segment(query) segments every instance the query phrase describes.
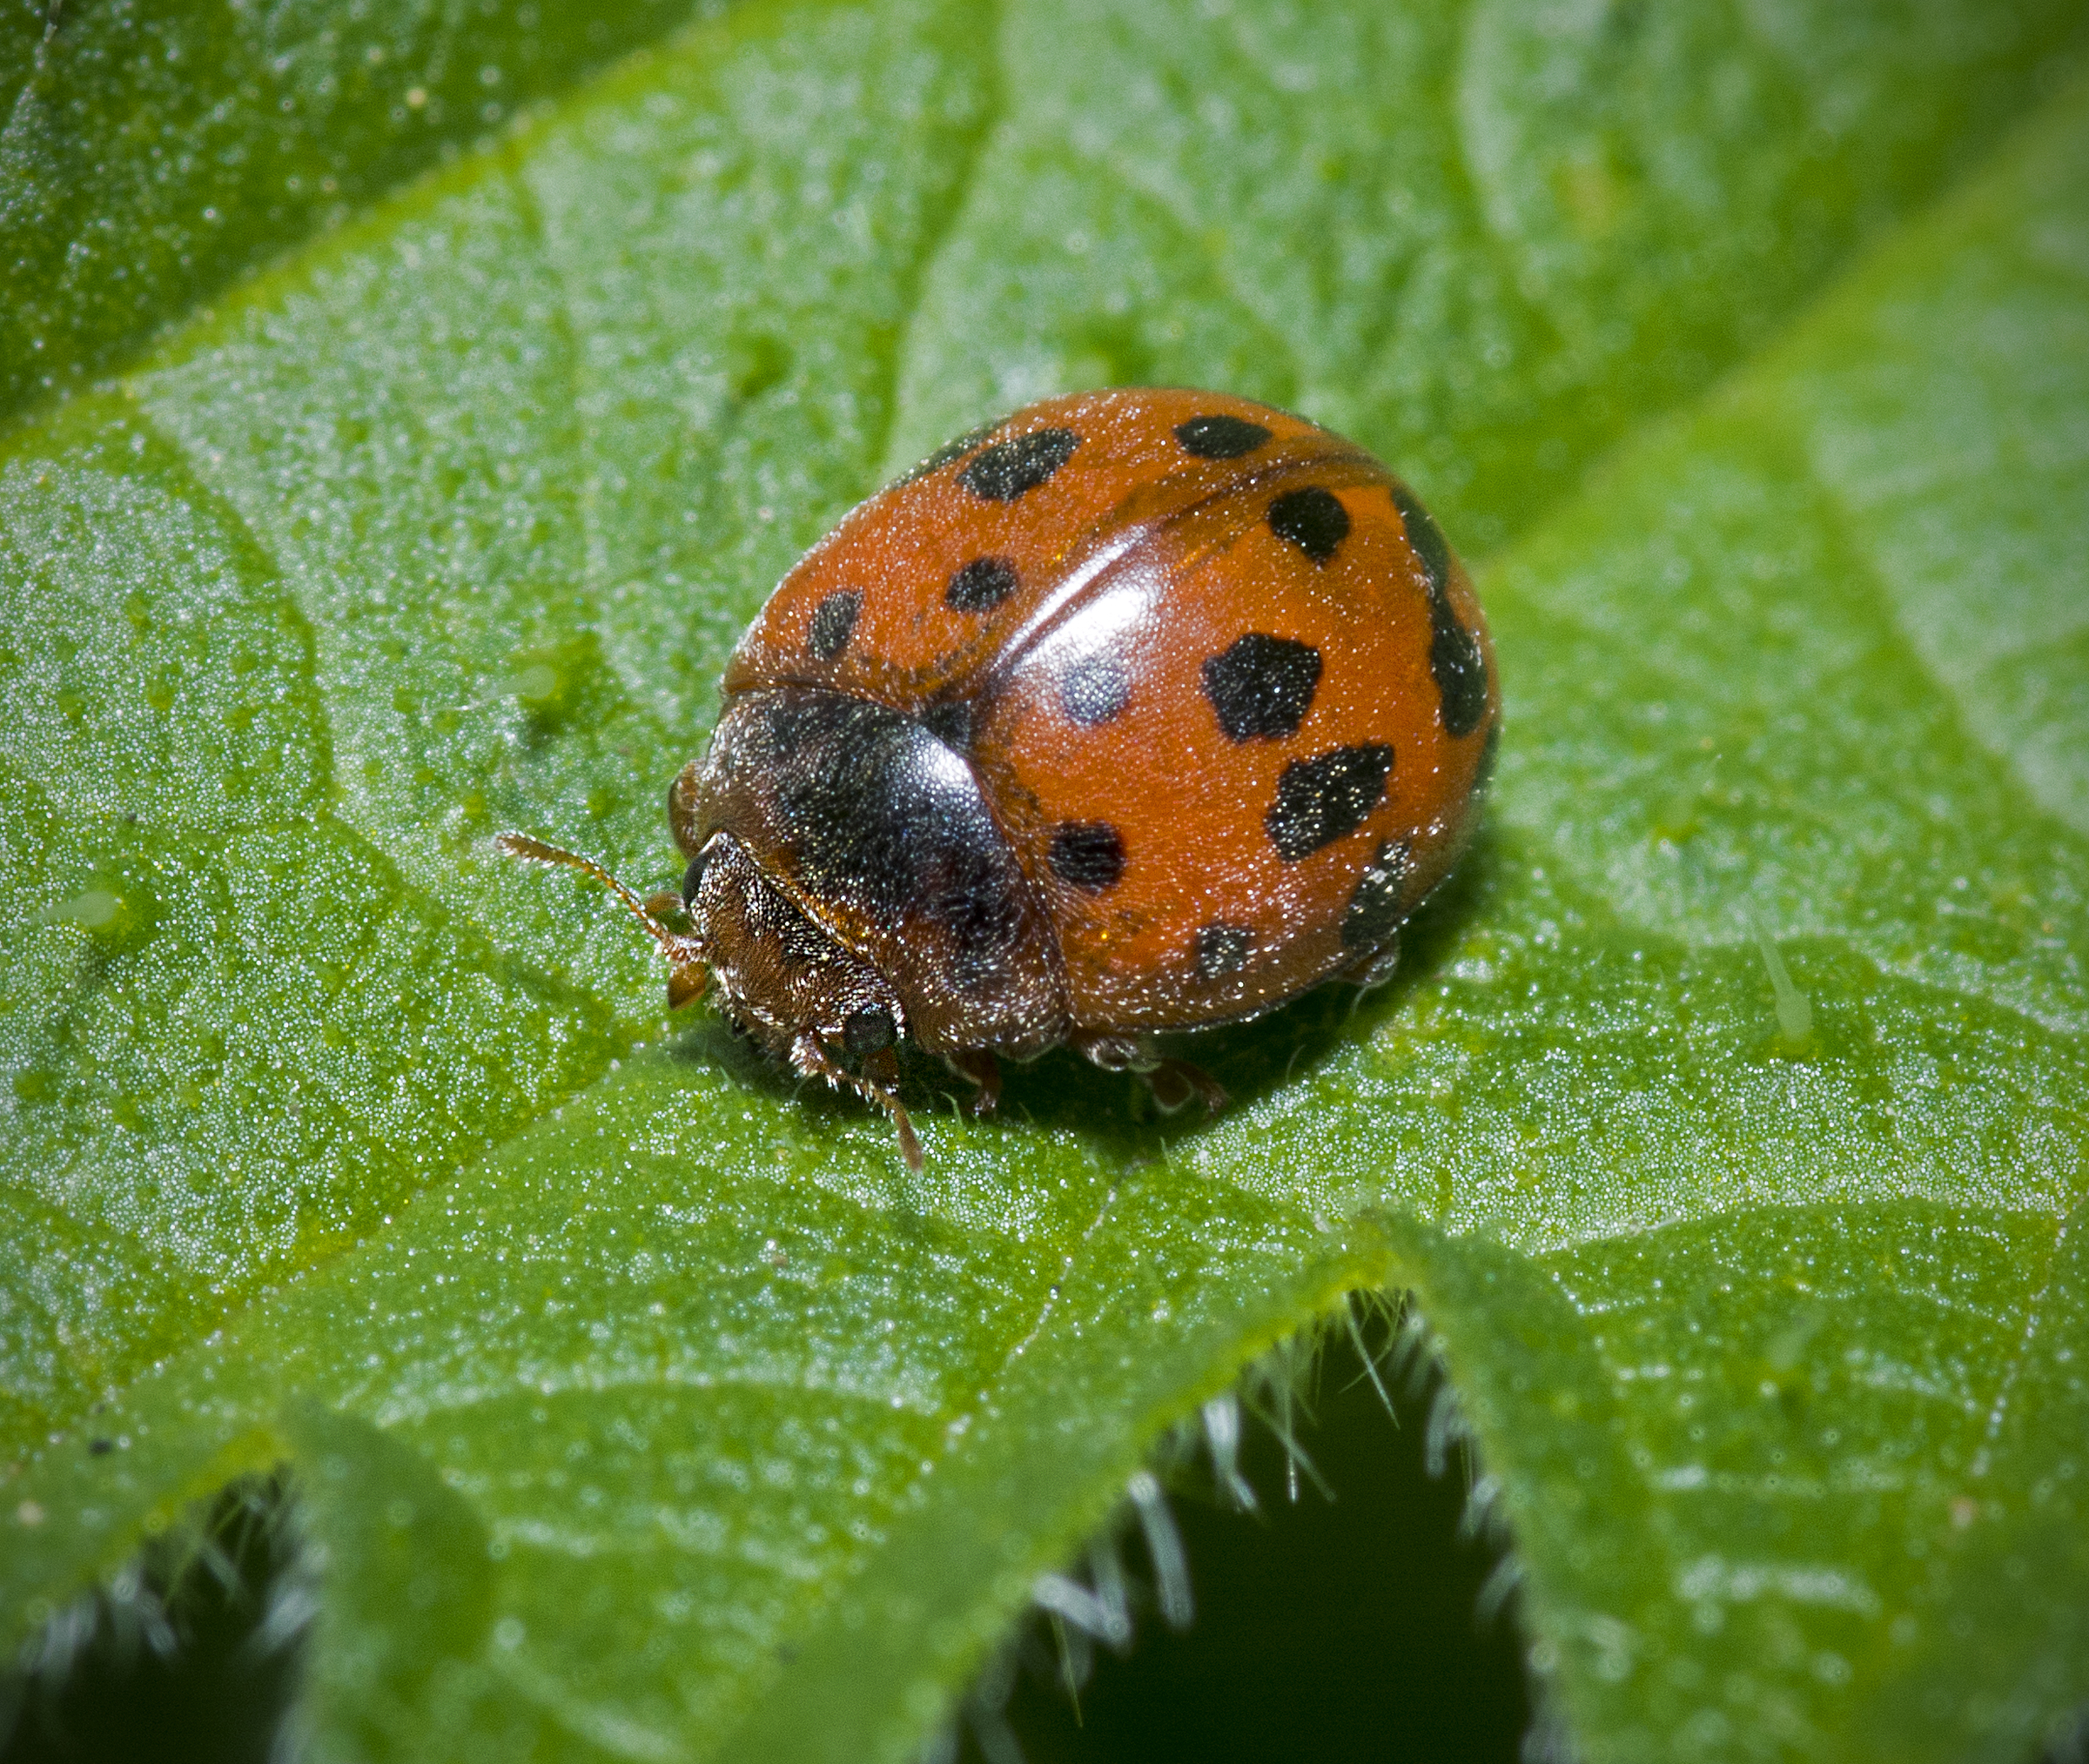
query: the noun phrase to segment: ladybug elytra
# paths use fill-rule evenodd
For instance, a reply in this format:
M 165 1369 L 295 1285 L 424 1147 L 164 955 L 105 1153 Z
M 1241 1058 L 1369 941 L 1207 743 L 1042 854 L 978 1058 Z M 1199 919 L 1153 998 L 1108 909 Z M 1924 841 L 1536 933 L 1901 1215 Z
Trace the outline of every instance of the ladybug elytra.
M 1360 447 L 1300 419 L 1241 399 L 1184 390 L 1124 389 L 1051 399 L 960 439 L 852 511 L 784 577 L 730 658 L 711 746 L 673 781 L 668 819 L 688 865 L 682 892 L 643 902 L 589 861 L 514 833 L 496 842 L 509 855 L 579 868 L 608 883 L 657 941 L 670 967 L 669 1003 L 690 1002 L 713 980 L 732 1021 L 801 1072 L 853 1089 L 890 1112 L 910 1165 L 921 1151 L 897 1096 L 897 1042 L 909 1036 L 976 1085 L 975 1109 L 995 1105 L 1001 1056 L 1024 1061 L 1065 1043 L 1101 1066 L 1143 1073 L 1164 1109 L 1225 1096 L 1199 1068 L 1157 1053 L 1155 1034 L 1252 1018 L 1333 977 L 1367 986 L 1392 972 L 1401 923 L 1451 869 L 1468 836 L 1500 726 L 1490 641 L 1468 580 L 1434 521 L 1407 488 Z

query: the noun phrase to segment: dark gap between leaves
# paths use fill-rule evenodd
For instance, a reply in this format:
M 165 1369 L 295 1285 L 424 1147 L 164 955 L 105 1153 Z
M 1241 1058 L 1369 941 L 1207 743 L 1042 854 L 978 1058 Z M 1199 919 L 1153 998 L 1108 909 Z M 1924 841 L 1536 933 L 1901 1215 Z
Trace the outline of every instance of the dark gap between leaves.
M 1240 1464 L 1262 1506 L 1259 1515 L 1226 1510 L 1198 1491 L 1199 1464 L 1170 1499 L 1188 1554 L 1197 1618 L 1179 1634 L 1145 1609 L 1126 1657 L 1101 1653 L 1076 1712 L 1055 1674 L 1020 1673 L 1005 1714 L 1030 1764 L 1108 1764 L 1181 1755 L 1215 1764 L 1300 1755 L 1338 1761 L 1515 1761 L 1528 1714 L 1519 1638 L 1508 1613 L 1481 1621 L 1475 1601 L 1499 1555 L 1492 1545 L 1457 1536 L 1467 1485 L 1457 1455 L 1440 1479 L 1426 1474 L 1422 1440 L 1434 1382 L 1391 1424 L 1346 1338 L 1327 1346 L 1310 1421 L 1297 1416 L 1300 1440 L 1336 1499 L 1327 1501 L 1306 1480 L 1290 1500 L 1284 1452 L 1266 1425 L 1246 1417 Z M 165 1615 L 172 1645 L 158 1647 L 104 1596 L 91 1633 L 64 1673 L 0 1690 L 0 1720 L 15 1707 L 14 1731 L 0 1746 L 0 1764 L 88 1764 L 149 1758 L 177 1764 L 264 1764 L 295 1687 L 296 1648 L 262 1648 L 256 1635 L 272 1584 L 292 1566 L 291 1530 L 278 1483 L 247 1482 L 222 1495 L 206 1527 L 220 1554 L 217 1569 L 167 1553 L 144 1565 L 140 1585 Z M 969 1734 L 961 1754 L 966 1764 L 989 1764 Z
M 1099 1650 L 1076 1708 L 1056 1673 L 1035 1669 L 1056 1653 L 1041 1617 L 1004 1716 L 1028 1764 L 1145 1764 L 1171 1757 L 1229 1764 L 1306 1757 L 1333 1764 L 1515 1764 L 1531 1713 L 1513 1605 L 1482 1620 L 1477 1611 L 1481 1586 L 1501 1558 L 1498 1545 L 1458 1535 L 1468 1483 L 1459 1452 L 1440 1478 L 1427 1475 L 1423 1443 L 1436 1375 L 1411 1403 L 1398 1388 L 1399 1426 L 1390 1421 L 1351 1344 L 1339 1334 L 1326 1345 L 1308 1418 L 1293 1413 L 1297 1438 L 1334 1498 L 1324 1499 L 1304 1476 L 1289 1499 L 1285 1452 L 1268 1426 L 1244 1414 L 1241 1469 L 1257 1493 L 1259 1513 L 1232 1512 L 1211 1499 L 1206 1465 L 1194 1460 L 1170 1492 L 1173 1515 L 1186 1550 L 1197 1614 L 1186 1631 L 1171 1632 L 1147 1602 L 1124 1657 Z M 1001 1764 L 966 1730 L 957 1755 L 962 1764 Z M 1144 1566 L 1144 1550 L 1134 1542 L 1125 1551 L 1128 1563 Z
M 1187 1552 L 1197 1616 L 1186 1632 L 1171 1632 L 1147 1604 L 1125 1656 L 1099 1651 L 1076 1709 L 1054 1669 L 1018 1671 L 1004 1715 L 1027 1764 L 1132 1764 L 1183 1756 L 1202 1764 L 1251 1764 L 1306 1755 L 1330 1764 L 1510 1764 L 1518 1758 L 1531 1713 L 1513 1605 L 1485 1620 L 1477 1614 L 1481 1586 L 1501 1559 L 1495 1543 L 1459 1536 L 1467 1480 L 1456 1452 L 1442 1477 L 1427 1475 L 1423 1446 L 1436 1375 L 1413 1401 L 1399 1389 L 1400 1425 L 1390 1423 L 1348 1340 L 1338 1335 L 1326 1343 L 1310 1418 L 1294 1415 L 1297 1436 L 1335 1499 L 1325 1500 L 1305 1478 L 1290 1500 L 1284 1450 L 1266 1425 L 1246 1417 L 1239 1466 L 1258 1493 L 1259 1513 L 1234 1512 L 1199 1492 L 1200 1463 L 1170 1493 L 1173 1519 Z M 92 1622 L 62 1672 L 0 1677 L 0 1764 L 266 1764 L 295 1690 L 299 1647 L 263 1645 L 260 1623 L 294 1564 L 294 1525 L 280 1478 L 245 1479 L 219 1496 L 203 1527 L 216 1561 L 163 1546 L 138 1566 L 138 1599 L 94 1598 Z M 2082 1712 L 2026 1764 L 2079 1764 L 2089 1756 L 2089 1711 Z M 1055 1656 L 1043 1619 L 1032 1613 L 1023 1653 L 1036 1665 Z M 965 1730 L 959 1764 L 996 1764 Z M 157 1640 L 140 1612 L 164 1617 Z M 1131 1544 L 1125 1559 L 1143 1567 L 1143 1550 Z
M 81 1622 L 69 1661 L 31 1675 L 0 1677 L 0 1764 L 265 1764 L 293 1693 L 299 1651 L 294 1637 L 283 1646 L 266 1646 L 260 1629 L 269 1594 L 280 1586 L 295 1553 L 282 1479 L 252 1478 L 231 1486 L 213 1502 L 198 1536 L 150 1548 L 128 1580 L 130 1596 L 97 1593 L 75 1615 L 91 1608 L 91 1628 Z M 71 1627 L 60 1619 L 45 1641 Z

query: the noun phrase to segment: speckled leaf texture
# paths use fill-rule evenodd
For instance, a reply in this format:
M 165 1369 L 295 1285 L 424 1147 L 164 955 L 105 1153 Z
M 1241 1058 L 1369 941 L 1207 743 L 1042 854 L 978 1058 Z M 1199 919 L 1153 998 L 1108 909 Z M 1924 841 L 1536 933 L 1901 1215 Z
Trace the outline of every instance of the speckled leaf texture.
M 7 14 L 0 184 L 9 419 L 0 455 L 0 1646 L 12 1647 L 237 1474 L 290 1466 L 316 1606 L 295 1732 L 319 1759 L 901 1761 L 913 1756 L 1029 1595 L 1107 1516 L 1164 1432 L 1354 1288 L 1411 1292 L 1433 1328 L 1522 1567 L 1517 1608 L 1544 1696 L 1585 1760 L 2023 1760 L 2089 1695 L 2089 111 L 2079 6 L 2024 3 L 1067 3 L 626 7 L 608 38 L 570 8 L 265 3 L 224 10 L 108 3 Z M 948 434 L 1042 392 L 1109 381 L 1213 384 L 1353 432 L 1419 485 L 1474 565 L 1498 636 L 1508 730 L 1482 841 L 1411 933 L 1405 976 L 1358 1009 L 1328 996 L 1202 1044 L 1237 1101 L 1217 1122 L 1151 1120 L 1129 1084 L 1057 1056 L 1014 1076 L 1001 1120 L 965 1123 L 914 1069 L 928 1165 L 910 1177 L 884 1122 L 767 1070 L 704 1012 L 670 1024 L 644 943 L 577 881 L 499 864 L 487 835 L 521 825 L 599 854 L 643 886 L 674 876 L 662 791 L 707 730 L 725 649 L 782 569 L 846 506 Z

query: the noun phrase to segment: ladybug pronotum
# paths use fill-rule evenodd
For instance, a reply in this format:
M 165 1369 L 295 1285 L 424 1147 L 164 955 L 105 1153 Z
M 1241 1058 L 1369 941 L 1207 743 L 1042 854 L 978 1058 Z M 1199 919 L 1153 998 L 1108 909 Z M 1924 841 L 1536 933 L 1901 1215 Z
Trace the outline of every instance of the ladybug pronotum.
M 1355 445 L 1296 417 L 1239 399 L 1183 390 L 1124 389 L 1047 399 L 950 445 L 849 514 L 785 576 L 732 655 L 711 746 L 673 781 L 668 819 L 688 865 L 682 892 L 643 902 L 589 861 L 514 833 L 496 842 L 510 855 L 575 867 L 608 882 L 656 940 L 668 964 L 670 1004 L 693 1001 L 713 978 L 733 1023 L 802 1073 L 853 1089 L 890 1112 L 910 1165 L 921 1151 L 897 1096 L 897 1042 L 908 1036 L 976 1086 L 975 1110 L 995 1106 L 1001 1056 L 1025 1061 L 1065 1043 L 1102 1067 L 1142 1073 L 1163 1108 L 1225 1095 L 1199 1068 L 1156 1052 L 1155 1034 L 1250 1019 L 1333 977 L 1367 986 L 1392 972 L 1401 923 L 1449 871 L 1468 839 L 1498 734 L 1499 698 L 1489 641 L 1471 585 L 1433 520 L 1401 481 Z

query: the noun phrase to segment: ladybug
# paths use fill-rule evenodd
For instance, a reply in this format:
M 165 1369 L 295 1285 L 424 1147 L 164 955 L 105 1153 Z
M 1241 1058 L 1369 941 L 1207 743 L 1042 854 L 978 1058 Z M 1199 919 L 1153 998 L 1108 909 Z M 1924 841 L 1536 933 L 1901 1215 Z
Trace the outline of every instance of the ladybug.
M 890 1113 L 910 1167 L 922 1155 L 897 1092 L 897 1043 L 909 1036 L 975 1085 L 974 1110 L 995 1106 L 1003 1056 L 1024 1061 L 1065 1043 L 1103 1068 L 1141 1073 L 1163 1109 L 1226 1098 L 1200 1069 L 1157 1052 L 1155 1035 L 1251 1019 L 1332 978 L 1368 986 L 1392 972 L 1401 923 L 1450 870 L 1469 835 L 1498 736 L 1500 703 L 1490 643 L 1471 584 L 1436 524 L 1407 487 L 1360 446 L 1295 416 L 1238 398 L 1186 390 L 1119 389 L 1046 399 L 951 443 L 850 513 L 783 578 L 731 656 L 710 748 L 672 781 L 668 820 L 688 868 L 680 893 L 641 900 L 589 861 L 515 833 L 497 842 L 511 855 L 578 868 L 608 883 L 661 945 L 675 1007 L 715 983 L 734 1024 L 805 1075 L 851 1088 Z

